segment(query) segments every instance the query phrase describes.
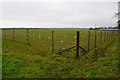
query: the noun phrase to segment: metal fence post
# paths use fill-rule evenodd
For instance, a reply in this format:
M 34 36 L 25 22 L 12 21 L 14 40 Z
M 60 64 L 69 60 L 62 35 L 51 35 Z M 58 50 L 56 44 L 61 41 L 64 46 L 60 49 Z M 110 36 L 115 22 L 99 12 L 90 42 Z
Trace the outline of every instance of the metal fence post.
M 79 31 L 77 31 L 77 38 L 76 49 L 76 58 L 80 57 L 79 56 Z

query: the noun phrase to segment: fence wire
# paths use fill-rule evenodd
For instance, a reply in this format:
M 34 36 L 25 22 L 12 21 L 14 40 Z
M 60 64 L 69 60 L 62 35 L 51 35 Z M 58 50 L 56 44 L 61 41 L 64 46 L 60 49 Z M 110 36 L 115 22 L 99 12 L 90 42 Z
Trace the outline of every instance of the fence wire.
M 52 51 L 52 45 L 54 45 L 54 51 L 57 52 L 61 50 L 63 50 L 76 45 L 76 37 L 77 39 L 76 31 L 79 31 L 80 32 L 79 41 L 80 41 L 79 45 L 86 50 L 88 50 L 88 46 L 90 51 L 91 49 L 95 48 L 95 30 L 90 30 L 90 40 L 88 36 L 89 34 L 89 30 L 71 30 L 63 29 L 65 30 L 61 29 L 62 30 L 58 29 L 51 30 L 49 29 L 28 29 L 28 41 L 27 39 L 27 29 L 14 29 L 14 32 L 13 29 L 9 29 L 7 30 L 2 30 L 2 35 L 4 39 L 8 39 L 13 40 L 23 43 L 27 44 L 27 42 L 29 42 L 29 44 L 35 48 L 36 48 L 43 52 L 48 52 Z M 96 30 L 96 46 L 102 45 L 105 41 L 109 40 L 115 33 L 116 35 L 116 32 L 110 31 L 102 31 Z M 53 37 L 53 41 L 52 43 L 52 31 L 54 31 Z M 89 43 L 88 45 L 88 41 L 89 39 Z M 52 44 L 53 42 L 54 42 L 54 44 Z

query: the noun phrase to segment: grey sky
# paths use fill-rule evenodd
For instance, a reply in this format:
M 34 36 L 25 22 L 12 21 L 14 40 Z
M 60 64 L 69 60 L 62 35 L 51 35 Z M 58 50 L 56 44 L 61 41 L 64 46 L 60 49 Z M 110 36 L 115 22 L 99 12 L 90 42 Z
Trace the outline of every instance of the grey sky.
M 1 6 L 1 17 L 0 21 L 2 21 L 2 24 L 0 23 L 1 26 L 6 27 L 26 27 L 24 26 L 32 27 L 36 26 L 37 27 L 83 27 L 98 26 L 115 26 L 116 24 L 117 19 L 111 19 L 118 10 L 117 2 L 66 2 L 62 1 L 60 2 L 3 2 L 0 4 Z

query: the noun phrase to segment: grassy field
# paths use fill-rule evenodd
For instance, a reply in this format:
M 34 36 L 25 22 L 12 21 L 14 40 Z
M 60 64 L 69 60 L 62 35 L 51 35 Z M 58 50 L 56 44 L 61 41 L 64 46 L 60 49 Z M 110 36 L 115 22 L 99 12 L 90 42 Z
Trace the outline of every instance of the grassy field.
M 79 59 L 75 59 L 75 53 L 76 53 L 74 49 L 63 53 L 64 54 L 56 54 L 57 51 L 62 48 L 66 48 L 76 44 L 76 40 L 75 38 L 76 34 L 76 30 L 54 30 L 55 50 L 55 52 L 51 52 L 51 30 L 30 30 L 29 32 L 30 36 L 29 34 L 30 39 L 29 39 L 31 46 L 17 42 L 12 40 L 8 40 L 8 39 L 12 39 L 12 30 L 10 33 L 8 29 L 8 31 L 6 31 L 6 38 L 9 38 L 7 39 L 3 39 L 2 46 L 2 56 L 3 62 L 2 66 L 3 70 L 3 78 L 116 78 L 120 76 L 118 70 L 118 39 L 117 37 L 113 37 L 104 43 L 105 44 L 100 45 L 99 39 L 100 35 L 96 36 L 98 37 L 97 44 L 98 47 L 95 49 L 93 49 L 83 56 L 81 54 Z M 80 30 L 81 33 L 80 38 L 80 45 L 87 49 L 88 30 Z M 17 30 L 15 34 L 15 40 L 21 41 L 26 43 L 26 37 L 22 35 L 26 34 L 26 30 Z M 91 31 L 91 46 L 94 46 L 94 31 Z M 98 34 L 101 31 L 97 31 Z M 3 35 L 4 37 L 4 33 L 3 31 Z
M 80 31 L 80 46 L 81 46 L 85 49 L 87 50 L 88 48 L 87 49 L 88 41 L 88 30 L 74 30 L 70 29 L 72 30 L 65 29 L 67 30 L 63 29 L 65 30 L 55 30 L 57 29 L 53 30 L 54 32 L 54 45 L 55 51 L 53 52 L 57 52 L 61 49 L 65 49 L 70 47 L 76 45 L 76 31 Z M 29 29 L 29 44 L 30 44 L 36 48 L 37 49 L 43 52 L 44 53 L 46 53 L 51 52 L 52 46 L 52 30 L 48 29 Z M 27 43 L 27 34 L 26 29 L 16 29 L 14 30 L 15 36 L 15 40 L 23 43 Z M 13 40 L 13 30 L 5 30 L 5 34 L 3 30 L 3 38 L 5 35 L 6 40 L 7 39 Z M 93 30 L 89 31 L 91 32 L 90 37 L 90 49 L 93 49 L 94 48 L 95 36 L 95 31 Z M 97 36 L 97 46 L 101 45 L 100 44 L 100 35 L 101 35 L 100 33 L 101 31 L 97 31 L 99 30 L 96 31 L 97 33 L 96 32 Z M 104 32 L 108 32 L 109 33 L 109 37 L 111 37 L 112 33 L 112 31 L 102 31 L 102 35 L 102 42 L 104 42 Z M 107 38 L 107 33 L 106 35 L 106 40 Z

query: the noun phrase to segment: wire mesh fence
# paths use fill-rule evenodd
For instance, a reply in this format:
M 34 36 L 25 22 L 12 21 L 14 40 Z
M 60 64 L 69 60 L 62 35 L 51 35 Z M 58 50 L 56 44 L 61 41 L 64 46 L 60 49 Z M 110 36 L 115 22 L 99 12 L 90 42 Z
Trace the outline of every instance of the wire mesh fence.
M 114 31 L 103 31 L 95 30 L 97 31 L 93 30 L 76 30 L 72 29 L 70 30 L 64 29 L 66 30 L 60 29 L 62 30 L 58 29 L 51 30 L 49 29 L 8 29 L 6 30 L 2 30 L 2 35 L 4 39 L 8 39 L 16 41 L 27 44 L 29 43 L 32 46 L 44 52 L 52 51 L 54 50 L 56 52 L 76 45 L 76 41 L 77 35 L 76 31 L 79 31 L 80 32 L 79 39 L 79 45 L 86 50 L 90 50 L 100 45 L 101 45 L 108 40 L 117 33 Z

